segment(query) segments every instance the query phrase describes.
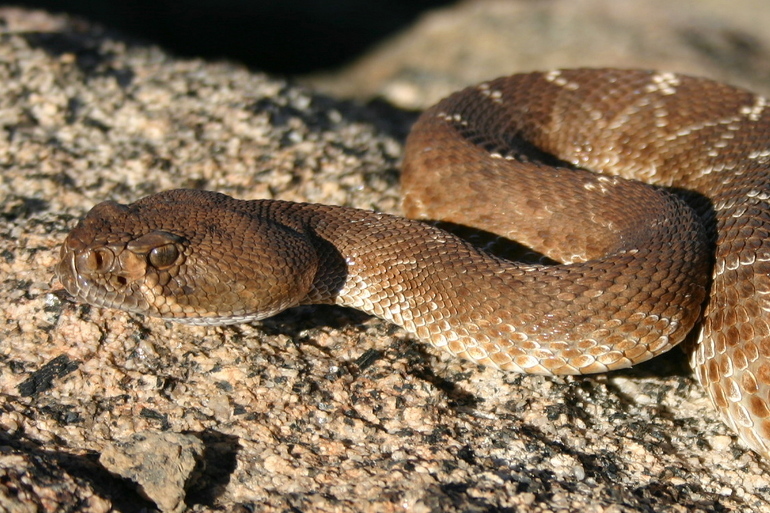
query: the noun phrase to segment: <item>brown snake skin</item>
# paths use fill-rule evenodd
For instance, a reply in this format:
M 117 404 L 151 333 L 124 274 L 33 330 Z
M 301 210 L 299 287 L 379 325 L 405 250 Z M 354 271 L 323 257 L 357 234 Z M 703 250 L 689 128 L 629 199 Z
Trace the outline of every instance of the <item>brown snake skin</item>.
M 67 237 L 56 273 L 68 291 L 84 302 L 194 323 L 233 323 L 260 319 L 299 304 L 330 303 L 353 307 L 396 323 L 420 338 L 459 356 L 508 370 L 546 374 L 591 373 L 626 367 L 669 350 L 697 326 L 692 364 L 723 418 L 754 451 L 770 457 L 770 205 L 770 112 L 764 99 L 721 83 L 667 73 L 609 70 L 565 70 L 500 78 L 455 94 L 423 113 L 408 138 L 403 168 L 404 210 L 408 216 L 472 225 L 522 242 L 546 257 L 564 263 L 549 265 L 510 262 L 482 252 L 448 232 L 422 222 L 349 208 L 265 200 L 242 201 L 211 192 L 182 190 L 163 192 L 128 205 L 106 202 L 96 206 Z M 663 187 L 653 187 L 625 178 L 633 178 Z

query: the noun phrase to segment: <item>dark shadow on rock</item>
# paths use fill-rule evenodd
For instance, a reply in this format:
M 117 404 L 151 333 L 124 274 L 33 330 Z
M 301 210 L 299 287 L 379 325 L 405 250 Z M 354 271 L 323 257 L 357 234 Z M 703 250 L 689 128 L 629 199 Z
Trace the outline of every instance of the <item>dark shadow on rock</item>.
M 52 489 L 61 495 L 63 501 L 72 500 L 77 502 L 77 496 L 88 496 L 91 489 L 94 494 L 111 502 L 115 511 L 122 513 L 139 513 L 143 511 L 154 511 L 153 503 L 143 498 L 134 482 L 111 473 L 99 461 L 100 454 L 95 451 L 87 451 L 81 454 L 69 453 L 66 447 L 42 444 L 19 433 L 0 432 L 0 455 L 18 454 L 26 460 L 29 470 L 25 475 L 22 486 L 32 487 L 36 490 Z M 240 447 L 237 437 L 211 430 L 193 434 L 204 443 L 204 452 L 188 482 L 186 504 L 193 505 L 213 506 L 217 498 L 224 492 L 237 465 L 237 457 Z M 11 489 L 16 488 L 12 482 L 6 482 Z M 13 475 L 6 475 L 7 479 L 13 480 Z M 71 483 L 64 486 L 63 482 Z
M 237 437 L 213 430 L 207 430 L 200 433 L 194 433 L 204 444 L 204 451 L 202 459 L 194 474 L 197 478 L 196 482 L 189 486 L 186 502 L 189 506 L 197 505 L 214 506 L 216 499 L 224 493 L 237 464 L 237 455 L 241 448 Z
M 259 0 L 245 1 L 227 0 L 216 2 L 209 0 L 190 0 L 183 2 L 172 0 L 23 0 L 16 5 L 78 15 L 141 38 L 148 39 L 180 55 L 210 58 L 224 58 L 239 61 L 257 69 L 274 73 L 289 74 L 307 73 L 338 66 L 354 59 L 387 37 L 403 29 L 425 10 L 453 3 L 449 0 L 339 0 L 320 2 L 316 0 Z
M 633 488 L 623 484 L 623 466 L 617 464 L 617 455 L 602 450 L 592 451 L 590 445 L 580 451 L 568 446 L 532 425 L 527 424 L 499 432 L 493 443 L 506 444 L 515 439 L 520 440 L 531 447 L 532 453 L 546 457 L 550 454 L 569 454 L 579 461 L 588 480 L 606 484 L 603 494 L 595 497 L 596 504 L 609 504 L 622 503 L 631 511 L 663 511 L 682 504 L 702 503 L 704 511 L 730 511 L 720 503 L 725 498 L 704 488 L 690 484 L 678 485 L 668 481 L 654 480 L 644 486 Z M 532 468 L 530 463 L 514 463 L 504 460 L 499 460 L 500 471 L 498 475 L 501 479 L 517 483 L 517 493 L 534 493 L 537 501 L 549 501 L 554 488 L 573 490 L 584 485 L 581 481 Z M 675 474 L 679 469 L 672 468 L 668 470 Z
M 260 321 L 260 326 L 266 335 L 284 335 L 294 338 L 298 338 L 302 332 L 323 327 L 338 329 L 348 326 L 362 324 L 372 316 L 354 309 L 328 305 L 311 305 L 292 308 L 274 316 Z
M 122 513 L 137 513 L 154 510 L 154 504 L 141 497 L 131 483 L 108 472 L 99 462 L 99 454 L 94 451 L 88 451 L 83 454 L 73 454 L 60 447 L 48 448 L 44 445 L 26 438 L 22 435 L 0 432 L 0 453 L 27 455 L 32 471 L 26 477 L 27 484 L 44 489 L 50 487 L 59 490 L 62 480 L 69 476 L 84 493 L 90 488 L 95 494 L 110 501 L 114 511 Z M 61 503 L 62 508 L 67 506 Z

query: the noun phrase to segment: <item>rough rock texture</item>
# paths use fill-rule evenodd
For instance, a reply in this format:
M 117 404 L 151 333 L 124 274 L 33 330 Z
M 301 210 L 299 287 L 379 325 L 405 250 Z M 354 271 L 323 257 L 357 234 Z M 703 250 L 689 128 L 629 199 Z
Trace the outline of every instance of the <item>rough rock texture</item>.
M 149 431 L 133 435 L 124 441 L 114 443 L 104 449 L 98 461 L 109 471 L 124 477 L 136 483 L 142 495 L 153 501 L 163 513 L 180 513 L 186 510 L 185 498 L 190 485 L 194 481 L 196 468 L 202 460 L 204 445 L 196 436 L 177 433 Z
M 677 350 L 635 370 L 590 377 L 550 378 L 507 374 L 459 361 L 417 343 L 395 327 L 349 310 L 308 306 L 257 324 L 220 328 L 187 326 L 74 304 L 53 279 L 52 268 L 67 230 L 94 204 L 107 198 L 125 202 L 171 187 L 206 187 L 244 198 L 268 197 L 314 201 L 397 211 L 397 158 L 410 116 L 388 109 L 362 109 L 234 66 L 173 59 L 157 49 L 132 45 L 112 35 L 40 15 L 35 25 L 24 12 L 1 10 L 6 29 L 0 38 L 0 165 L 0 504 L 12 511 L 138 511 L 150 507 L 130 480 L 113 477 L 97 461 L 106 448 L 139 432 L 167 432 L 197 437 L 203 444 L 201 474 L 183 498 L 190 511 L 572 511 L 609 512 L 760 511 L 770 509 L 770 464 L 741 447 L 714 412 Z
M 468 0 L 455 6 L 430 12 L 396 38 L 386 41 L 377 49 L 366 54 L 347 69 L 324 76 L 309 77 L 308 83 L 334 95 L 367 99 L 377 95 L 404 108 L 425 108 L 450 93 L 470 84 L 511 73 L 564 67 L 601 66 L 652 68 L 707 76 L 770 94 L 770 33 L 767 28 L 770 17 L 766 0 L 740 0 L 729 2 L 718 0 Z
M 70 453 L 62 458 L 56 451 L 48 452 L 44 449 L 12 449 L 4 440 L 0 450 L 0 511 L 18 513 L 85 511 L 96 513 L 112 511 L 113 503 L 106 495 L 95 490 L 92 478 L 76 475 L 84 470 L 89 470 L 93 475 L 99 472 L 99 468 L 86 459 L 75 461 L 77 457 Z M 62 459 L 73 460 L 69 466 Z M 78 470 L 72 472 L 72 467 Z

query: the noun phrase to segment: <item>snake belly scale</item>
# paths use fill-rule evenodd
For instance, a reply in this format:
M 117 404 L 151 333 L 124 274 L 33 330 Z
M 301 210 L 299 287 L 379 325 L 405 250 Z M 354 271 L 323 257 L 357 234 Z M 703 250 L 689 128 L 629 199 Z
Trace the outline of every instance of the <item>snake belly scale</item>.
M 127 206 L 107 201 L 96 206 L 66 238 L 56 273 L 65 288 L 80 301 L 197 324 L 227 324 L 262 319 L 295 305 L 323 303 L 350 306 L 394 322 L 419 338 L 458 356 L 506 370 L 545 374 L 592 373 L 627 367 L 668 350 L 697 329 L 691 363 L 722 417 L 754 451 L 770 457 L 770 174 L 770 112 L 763 97 L 713 81 L 673 74 L 631 70 L 585 69 L 516 75 L 487 82 L 456 93 L 423 113 L 407 139 L 402 175 L 404 213 L 413 219 L 342 207 L 263 200 L 244 201 L 207 191 L 173 190 L 149 196 Z M 420 219 L 440 220 L 477 227 L 523 243 L 559 264 L 549 265 L 508 261 L 489 254 Z

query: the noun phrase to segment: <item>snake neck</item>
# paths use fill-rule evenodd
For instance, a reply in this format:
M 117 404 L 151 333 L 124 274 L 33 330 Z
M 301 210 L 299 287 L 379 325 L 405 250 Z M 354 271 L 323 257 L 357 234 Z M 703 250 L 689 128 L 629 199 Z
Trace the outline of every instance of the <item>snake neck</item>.
M 404 277 L 417 277 L 427 283 L 430 277 L 437 272 L 436 266 L 448 268 L 458 266 L 441 260 L 437 255 L 456 255 L 463 253 L 474 259 L 495 261 L 496 265 L 501 265 L 501 261 L 478 250 L 458 237 L 426 223 L 377 212 L 318 204 L 299 204 L 264 200 L 265 216 L 303 234 L 312 244 L 316 252 L 318 269 L 312 287 L 299 304 L 333 304 L 355 308 L 403 325 L 403 320 L 393 315 L 392 304 L 387 301 Z M 412 304 L 403 308 L 413 307 L 423 289 L 411 291 L 401 290 L 401 298 L 409 297 Z
M 627 272 L 652 253 L 641 250 L 624 250 L 610 256 L 612 262 L 594 261 L 545 267 L 506 261 L 480 251 L 454 235 L 421 222 L 373 212 L 320 205 L 288 205 L 280 202 L 271 204 L 271 218 L 302 233 L 311 240 L 318 259 L 318 269 L 310 291 L 298 304 L 334 304 L 352 307 L 397 324 L 416 337 L 464 358 L 503 369 L 540 374 L 597 372 L 629 366 L 634 360 L 651 358 L 681 341 L 697 320 L 705 293 L 702 283 L 708 269 L 702 264 L 685 270 L 688 280 L 668 280 L 667 275 L 681 271 L 679 263 L 662 262 L 658 273 L 668 288 L 659 292 L 651 291 L 644 277 Z M 666 302 L 648 300 L 656 294 L 665 294 L 675 307 Z M 611 345 L 603 345 L 597 337 L 610 333 Z M 576 351 L 575 346 L 595 347 L 594 351 Z M 682 248 L 669 250 L 671 261 Z M 622 312 L 633 311 L 630 317 Z

